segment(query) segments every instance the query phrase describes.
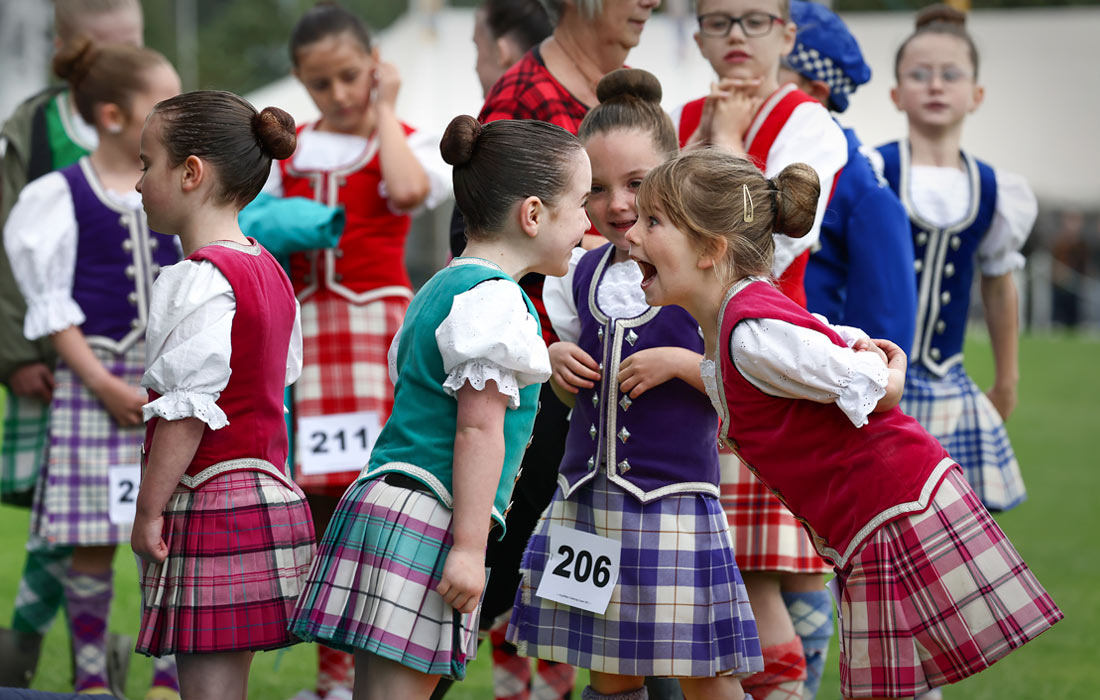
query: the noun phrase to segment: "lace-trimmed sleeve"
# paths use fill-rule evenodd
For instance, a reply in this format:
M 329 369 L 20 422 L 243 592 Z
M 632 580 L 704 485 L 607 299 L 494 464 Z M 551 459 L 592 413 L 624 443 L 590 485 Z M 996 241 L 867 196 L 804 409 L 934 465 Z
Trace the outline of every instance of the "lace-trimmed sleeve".
M 478 390 L 483 390 L 489 380 L 493 380 L 501 393 L 508 396 L 510 408 L 519 408 L 519 389 L 532 384 L 546 382 L 551 374 L 547 349 L 538 331 L 537 321 L 529 313 L 517 285 L 507 280 L 489 280 L 455 297 L 449 314 L 434 334 L 448 375 L 442 386 L 451 396 L 467 383 Z

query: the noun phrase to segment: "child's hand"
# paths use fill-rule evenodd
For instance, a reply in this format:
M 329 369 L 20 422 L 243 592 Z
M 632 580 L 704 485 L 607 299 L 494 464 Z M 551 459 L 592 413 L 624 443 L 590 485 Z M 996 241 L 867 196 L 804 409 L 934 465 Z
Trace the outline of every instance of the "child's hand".
M 885 352 L 880 348 L 868 337 L 863 336 L 858 339 L 852 344 L 851 349 L 857 352 L 872 352 L 878 355 L 882 361 L 884 365 L 888 365 L 888 358 Z
M 132 526 L 131 543 L 133 552 L 149 563 L 161 563 L 167 558 L 168 548 L 162 536 L 163 526 L 163 516 L 159 515 L 155 517 L 145 517 L 139 511 Z
M 763 100 L 755 95 L 755 89 L 760 86 L 761 80 L 724 79 L 714 87 L 707 101 L 713 103 L 711 114 L 710 139 L 712 143 L 724 146 L 741 154 L 744 150 L 743 141 L 744 135 L 748 130 Z
M 45 403 L 50 403 L 54 386 L 54 377 L 49 367 L 41 362 L 34 362 L 22 366 L 12 372 L 9 378 L 9 386 L 12 392 L 18 396 L 35 398 Z
M 888 373 L 886 392 L 875 407 L 874 412 L 880 412 L 892 409 L 900 402 L 904 388 L 905 376 L 907 368 L 907 358 L 905 352 L 896 344 L 886 339 L 872 339 L 871 342 L 880 353 L 885 354 Z
M 1007 421 L 1014 409 L 1017 403 L 1017 387 L 1014 385 L 1001 385 L 995 383 L 991 389 L 987 392 L 987 396 L 991 401 L 1001 417 L 1003 421 Z
M 552 370 L 552 379 L 562 388 L 570 393 L 575 394 L 582 388 L 592 388 L 595 381 L 599 381 L 601 377 L 599 365 L 590 355 L 574 343 L 560 341 L 549 346 L 549 353 Z
M 657 347 L 642 350 L 633 354 L 620 364 L 620 370 L 617 378 L 622 392 L 628 394 L 631 399 L 636 399 L 646 391 L 667 381 L 681 376 L 679 369 L 684 362 L 693 363 L 696 368 L 698 364 L 698 355 L 684 348 L 674 347 Z
M 869 341 L 874 344 L 876 351 L 885 356 L 885 361 L 888 368 L 892 370 L 898 370 L 904 375 L 907 370 L 907 358 L 906 354 L 898 345 L 887 339 L 881 338 L 877 338 Z
M 452 548 L 446 559 L 442 576 L 436 590 L 447 604 L 462 613 L 472 613 L 477 607 L 485 584 L 484 551 L 466 550 Z
M 395 106 L 401 83 L 401 79 L 397 68 L 391 63 L 379 61 L 374 70 L 375 93 L 373 99 L 374 104 L 378 106 L 387 106 L 391 108 Z
M 143 422 L 142 407 L 146 402 L 147 396 L 140 388 L 130 385 L 115 375 L 108 375 L 101 385 L 96 388 L 95 393 L 118 425 L 122 427 L 130 427 L 139 425 Z

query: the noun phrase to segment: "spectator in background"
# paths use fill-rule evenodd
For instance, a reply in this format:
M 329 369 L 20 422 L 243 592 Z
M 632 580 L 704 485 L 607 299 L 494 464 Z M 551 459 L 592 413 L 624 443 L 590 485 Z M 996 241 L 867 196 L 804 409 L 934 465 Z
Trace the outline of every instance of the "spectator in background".
M 1087 275 L 1090 265 L 1090 253 L 1088 243 L 1084 235 L 1085 218 L 1082 212 L 1075 210 L 1067 210 L 1061 213 L 1061 224 L 1051 243 L 1051 252 L 1054 263 L 1052 270 L 1052 320 L 1056 325 L 1071 329 L 1076 328 L 1080 321 L 1081 298 L 1084 291 L 1083 276 Z
M 532 48 L 552 33 L 553 27 L 544 5 L 538 0 L 486 0 L 476 11 L 473 39 L 477 52 L 476 70 L 482 86 L 483 95 L 488 95 L 492 87 L 503 74 Z

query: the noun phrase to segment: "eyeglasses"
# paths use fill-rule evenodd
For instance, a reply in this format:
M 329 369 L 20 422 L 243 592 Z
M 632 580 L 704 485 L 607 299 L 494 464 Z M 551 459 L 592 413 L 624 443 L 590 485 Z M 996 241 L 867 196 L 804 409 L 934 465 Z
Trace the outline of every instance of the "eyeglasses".
M 785 20 L 780 17 L 764 12 L 750 12 L 738 18 L 725 13 L 709 13 L 698 16 L 699 31 L 702 36 L 721 38 L 729 35 L 734 25 L 740 25 L 743 34 L 747 37 L 760 37 L 768 34 L 775 23 L 785 24 Z
M 921 84 L 930 84 L 938 73 L 943 84 L 955 84 L 972 78 L 971 74 L 963 69 L 955 66 L 946 66 L 938 70 L 928 67 L 919 67 L 911 69 L 901 75 L 906 81 Z

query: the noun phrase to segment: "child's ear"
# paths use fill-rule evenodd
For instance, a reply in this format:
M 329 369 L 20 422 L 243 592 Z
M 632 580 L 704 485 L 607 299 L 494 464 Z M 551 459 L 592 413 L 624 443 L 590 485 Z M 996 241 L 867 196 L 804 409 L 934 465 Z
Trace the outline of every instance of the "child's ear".
M 118 105 L 113 103 L 101 103 L 95 106 L 95 116 L 98 123 L 109 133 L 116 134 L 122 132 L 126 119 L 125 111 Z
M 697 263 L 697 269 L 708 269 L 715 268 L 720 260 L 725 258 L 728 248 L 727 241 L 723 238 L 711 241 L 708 247 L 700 251 Z
M 890 100 L 894 103 L 895 107 L 898 111 L 902 111 L 902 108 L 900 104 L 899 97 L 898 87 L 896 86 L 890 89 Z
M 203 183 L 207 177 L 204 162 L 198 157 L 193 155 L 189 155 L 182 164 L 181 187 L 184 192 L 192 192 L 198 189 Z
M 975 85 L 973 89 L 972 102 L 969 112 L 975 112 L 984 100 L 984 88 L 980 85 Z
M 495 44 L 496 60 L 498 67 L 505 70 L 522 58 L 522 53 L 518 52 L 518 47 L 513 41 L 504 36 L 497 38 Z
M 537 196 L 529 196 L 519 204 L 518 212 L 520 228 L 525 234 L 532 238 L 538 234 L 540 223 L 545 215 L 542 202 Z

